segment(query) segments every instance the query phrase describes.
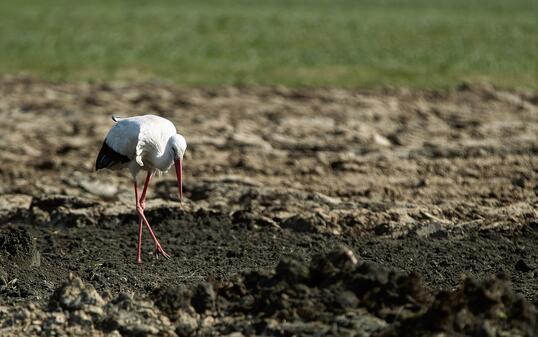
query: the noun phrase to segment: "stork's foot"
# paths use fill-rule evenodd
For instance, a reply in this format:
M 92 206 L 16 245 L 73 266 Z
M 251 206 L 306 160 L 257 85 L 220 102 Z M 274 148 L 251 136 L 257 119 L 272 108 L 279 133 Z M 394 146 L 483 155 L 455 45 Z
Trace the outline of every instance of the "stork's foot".
M 163 246 L 157 245 L 154 252 L 156 257 L 162 256 L 168 259 L 172 258 L 171 257 L 168 253 L 166 253 L 162 247 Z

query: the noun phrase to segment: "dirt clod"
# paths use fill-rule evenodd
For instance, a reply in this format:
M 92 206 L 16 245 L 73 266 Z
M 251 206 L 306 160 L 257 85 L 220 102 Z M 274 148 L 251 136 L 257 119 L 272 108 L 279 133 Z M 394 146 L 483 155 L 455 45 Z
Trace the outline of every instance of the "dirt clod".
M 316 214 L 309 215 L 303 216 L 296 215 L 289 218 L 284 221 L 281 225 L 282 228 L 287 228 L 298 232 L 302 232 L 313 233 L 320 232 L 326 229 L 327 225 L 323 218 Z
M 535 269 L 535 267 L 529 264 L 526 260 L 522 259 L 518 260 L 515 266 L 515 269 L 522 272 L 527 272 L 531 271 Z
M 215 303 L 215 298 L 216 296 L 213 287 L 210 283 L 204 282 L 206 283 L 200 283 L 196 288 L 193 295 L 191 302 L 194 308 L 198 313 L 202 313 L 209 310 L 210 311 L 214 309 Z
M 425 312 L 414 317 L 404 320 L 382 336 L 414 336 L 418 335 L 431 336 L 442 332 L 453 335 L 480 336 L 533 336 L 538 330 L 538 312 L 535 306 L 531 305 L 522 298 L 514 293 L 506 281 L 501 278 L 494 278 L 481 282 L 467 278 L 455 292 L 440 292 Z
M 58 289 L 56 289 L 50 300 L 49 304 L 53 307 L 60 307 L 66 310 L 78 310 L 83 309 L 89 306 L 99 306 L 104 304 L 104 301 L 94 288 L 90 285 L 85 285 L 80 278 L 70 275 L 70 280 Z
M 9 260 L 16 263 L 21 267 L 39 267 L 41 260 L 41 255 L 36 246 L 35 242 L 30 235 L 27 230 L 21 227 L 8 227 L 0 230 L 0 259 L 5 261 Z

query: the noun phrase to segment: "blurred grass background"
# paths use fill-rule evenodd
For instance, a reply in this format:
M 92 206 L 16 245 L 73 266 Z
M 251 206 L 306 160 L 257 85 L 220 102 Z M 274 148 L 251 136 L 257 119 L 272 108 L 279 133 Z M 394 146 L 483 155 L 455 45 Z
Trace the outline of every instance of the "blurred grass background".
M 168 80 L 183 85 L 265 85 L 357 87 L 400 86 L 444 88 L 453 86 L 463 81 L 486 82 L 502 87 L 538 88 L 538 0 L 342 0 L 163 0 L 159 1 L 113 0 L 74 1 L 70 0 L 0 1 L 0 74 L 27 74 L 53 80 Z

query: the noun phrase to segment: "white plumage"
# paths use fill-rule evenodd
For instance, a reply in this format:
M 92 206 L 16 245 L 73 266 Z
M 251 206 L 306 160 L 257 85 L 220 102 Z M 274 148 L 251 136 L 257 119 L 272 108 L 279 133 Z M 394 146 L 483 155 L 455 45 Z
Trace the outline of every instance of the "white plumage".
M 127 118 L 112 117 L 116 124 L 109 130 L 96 161 L 96 170 L 105 168 L 114 169 L 128 168 L 132 174 L 135 188 L 136 208 L 139 218 L 139 229 L 137 263 L 141 263 L 141 247 L 142 225 L 145 223 L 154 241 L 156 252 L 166 257 L 170 257 L 162 248 L 144 214 L 146 191 L 151 178 L 156 172 L 167 172 L 174 163 L 176 170 L 180 200 L 182 199 L 182 161 L 187 145 L 184 137 L 177 133 L 175 126 L 167 119 L 153 115 L 146 115 Z M 147 175 L 143 190 L 140 198 L 138 197 L 137 176 L 140 170 L 147 170 Z
M 146 115 L 127 118 L 114 118 L 117 122 L 109 131 L 105 139 L 106 144 L 116 152 L 129 158 L 130 162 L 124 166 L 128 167 L 135 177 L 141 169 L 154 170 L 164 172 L 168 171 L 174 160 L 174 149 L 178 150 L 181 158 L 186 148 L 186 143 L 184 138 L 176 133 L 176 129 L 172 122 L 164 118 L 153 115 Z

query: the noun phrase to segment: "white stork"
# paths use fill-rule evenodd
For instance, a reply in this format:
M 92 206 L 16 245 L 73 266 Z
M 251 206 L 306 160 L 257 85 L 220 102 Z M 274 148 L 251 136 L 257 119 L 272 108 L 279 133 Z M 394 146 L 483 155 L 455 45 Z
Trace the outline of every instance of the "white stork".
M 146 191 L 151 178 L 155 173 L 168 171 L 173 164 L 175 164 L 180 200 L 181 202 L 183 196 L 182 189 L 182 161 L 187 145 L 184 137 L 176 132 L 176 129 L 172 122 L 164 118 L 152 115 L 146 115 L 127 118 L 112 117 L 116 123 L 109 131 L 104 141 L 96 160 L 96 170 L 105 168 L 114 169 L 128 168 L 133 176 L 136 202 L 136 211 L 139 217 L 138 245 L 136 262 L 141 264 L 141 245 L 143 224 L 146 225 L 154 242 L 156 253 L 168 258 L 171 257 L 163 249 L 144 214 Z M 147 170 L 147 175 L 140 199 L 137 185 L 137 176 L 140 170 Z

